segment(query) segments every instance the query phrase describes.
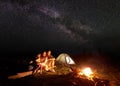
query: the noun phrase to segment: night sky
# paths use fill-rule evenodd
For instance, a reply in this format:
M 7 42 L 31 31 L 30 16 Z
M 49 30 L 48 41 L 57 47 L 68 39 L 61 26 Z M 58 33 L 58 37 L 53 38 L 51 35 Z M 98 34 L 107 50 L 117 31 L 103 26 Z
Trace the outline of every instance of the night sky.
M 0 2 L 0 52 L 4 55 L 13 55 L 19 53 L 26 53 L 28 54 L 33 53 L 37 53 L 46 50 L 52 50 L 53 53 L 59 54 L 63 52 L 65 52 L 71 54 L 76 54 L 87 53 L 96 52 L 104 54 L 112 57 L 117 60 L 120 55 L 119 53 L 120 49 L 120 0 L 4 0 L 6 1 L 2 0 Z

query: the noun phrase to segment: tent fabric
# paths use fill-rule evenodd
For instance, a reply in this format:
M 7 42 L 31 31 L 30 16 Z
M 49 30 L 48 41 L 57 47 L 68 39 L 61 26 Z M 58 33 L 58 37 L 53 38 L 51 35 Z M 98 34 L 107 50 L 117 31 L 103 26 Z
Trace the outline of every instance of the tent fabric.
M 59 55 L 56 59 L 56 61 L 57 61 L 61 63 L 68 64 L 75 64 L 75 63 L 71 57 L 67 54 L 65 53 L 63 53 Z

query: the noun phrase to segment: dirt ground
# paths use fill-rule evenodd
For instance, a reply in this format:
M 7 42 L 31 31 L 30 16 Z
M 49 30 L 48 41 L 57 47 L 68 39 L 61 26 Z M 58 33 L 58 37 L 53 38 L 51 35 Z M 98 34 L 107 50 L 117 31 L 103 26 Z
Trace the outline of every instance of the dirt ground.
M 70 73 L 62 75 L 58 75 L 50 73 L 48 74 L 49 73 L 45 74 L 42 75 L 38 73 L 35 75 L 31 75 L 24 77 L 16 79 L 13 79 L 3 80 L 0 82 L 0 86 L 106 86 L 100 83 L 98 84 L 100 85 L 95 85 L 96 83 L 90 80 L 77 77 L 74 77 L 76 76 L 72 73 Z M 110 85 L 105 85 L 108 86 Z
M 25 77 L 17 79 L 9 80 L 5 80 L 1 82 L 3 83 L 0 83 L 0 86 L 94 86 L 94 83 L 92 81 L 83 79 L 76 79 L 78 78 L 74 79 L 73 80 L 73 76 L 70 74 L 66 75 L 41 75 L 36 77 L 32 75 Z
M 0 86 L 119 86 L 119 85 L 114 84 L 116 83 L 115 81 L 117 80 L 110 80 L 110 75 L 111 74 L 107 74 L 108 75 L 109 75 L 109 79 L 107 79 L 107 84 L 105 85 L 103 85 L 104 81 L 104 80 L 101 81 L 100 79 L 96 80 L 97 82 L 86 79 L 81 78 L 79 77 L 75 77 L 75 75 L 71 70 L 70 68 L 65 66 L 59 65 L 57 65 L 57 67 L 55 69 L 56 72 L 55 73 L 47 72 L 43 72 L 42 76 L 40 73 L 36 73 L 35 75 L 32 75 L 32 71 L 19 73 L 16 75 L 18 76 L 14 75 L 9 77 L 11 78 L 7 79 L 3 80 L 4 79 L 0 79 Z M 106 74 L 101 74 L 104 75 L 107 75 Z M 106 81 L 105 82 L 106 84 Z

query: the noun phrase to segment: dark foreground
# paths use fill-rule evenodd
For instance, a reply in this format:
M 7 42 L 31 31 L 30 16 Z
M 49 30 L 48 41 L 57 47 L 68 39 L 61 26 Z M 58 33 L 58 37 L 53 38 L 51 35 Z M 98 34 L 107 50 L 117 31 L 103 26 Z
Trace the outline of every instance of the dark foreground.
M 103 86 L 105 85 L 100 84 L 99 85 L 95 85 L 95 82 L 94 82 L 90 80 L 80 78 L 74 77 L 74 75 L 70 73 L 71 74 L 63 75 L 52 75 L 54 74 L 50 75 L 52 74 L 46 75 L 40 75 L 34 76 L 32 75 L 25 77 L 17 79 L 6 80 L 2 80 L 2 82 L 0 82 L 0 86 Z M 109 84 L 106 85 L 105 86 L 109 86 Z

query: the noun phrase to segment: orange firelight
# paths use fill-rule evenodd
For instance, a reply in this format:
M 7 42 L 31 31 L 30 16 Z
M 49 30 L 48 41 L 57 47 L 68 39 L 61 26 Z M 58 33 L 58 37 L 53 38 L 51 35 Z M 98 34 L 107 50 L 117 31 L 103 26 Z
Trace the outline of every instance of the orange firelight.
M 93 77 L 93 73 L 91 69 L 92 68 L 86 67 L 88 68 L 84 68 L 83 70 L 80 70 L 82 71 L 77 74 L 81 76 L 86 76 L 86 78 L 90 79 L 91 81 Z
M 85 76 L 90 77 L 93 73 L 91 69 L 91 68 L 88 67 L 88 68 L 83 69 L 82 72 Z

